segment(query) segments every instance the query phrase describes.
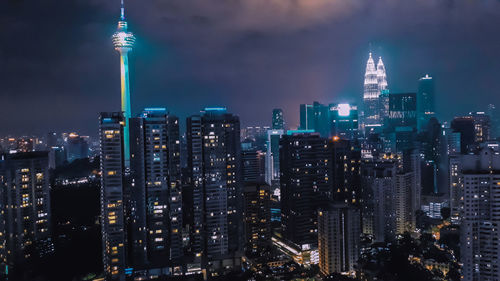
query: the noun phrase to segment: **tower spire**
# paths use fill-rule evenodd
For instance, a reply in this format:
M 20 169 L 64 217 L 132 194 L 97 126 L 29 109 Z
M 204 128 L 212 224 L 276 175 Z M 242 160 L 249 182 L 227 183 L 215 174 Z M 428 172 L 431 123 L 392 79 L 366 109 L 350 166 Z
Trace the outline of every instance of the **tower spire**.
M 125 13 L 124 4 L 124 0 L 121 0 L 121 13 L 120 20 L 123 21 L 125 20 Z

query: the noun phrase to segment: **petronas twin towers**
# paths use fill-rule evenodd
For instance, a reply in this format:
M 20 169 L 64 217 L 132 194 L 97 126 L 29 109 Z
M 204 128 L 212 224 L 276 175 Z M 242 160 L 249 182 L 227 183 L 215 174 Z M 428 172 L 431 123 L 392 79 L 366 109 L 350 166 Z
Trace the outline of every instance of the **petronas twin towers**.
M 362 122 L 365 128 L 376 127 L 380 127 L 384 116 L 388 109 L 384 97 L 380 96 L 388 89 L 385 67 L 381 57 L 380 57 L 376 67 L 371 52 L 367 62 L 364 83 L 364 93 L 363 95 L 364 111 Z

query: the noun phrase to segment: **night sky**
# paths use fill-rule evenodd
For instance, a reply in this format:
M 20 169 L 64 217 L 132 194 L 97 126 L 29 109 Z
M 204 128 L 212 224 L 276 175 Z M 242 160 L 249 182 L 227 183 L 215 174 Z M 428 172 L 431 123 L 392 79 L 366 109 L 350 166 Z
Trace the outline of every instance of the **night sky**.
M 131 84 L 133 111 L 136 115 L 144 106 L 164 106 L 183 119 L 206 106 L 227 106 L 229 111 L 239 115 L 243 125 L 269 125 L 272 107 L 283 108 L 288 126 L 297 126 L 299 104 L 316 100 L 324 103 L 337 102 L 359 102 L 361 98 L 364 70 L 370 47 L 377 57 L 381 55 L 386 65 L 389 87 L 392 92 L 416 91 L 418 78 L 429 72 L 436 80 L 438 117 L 443 120 L 473 110 L 485 110 L 488 103 L 500 104 L 500 1 L 496 0 L 376 0 L 126 0 L 126 11 L 130 29 L 139 38 L 131 57 Z M 119 16 L 119 0 L 0 0 L 0 135 L 42 134 L 48 131 L 78 131 L 84 134 L 97 135 L 98 112 L 120 110 L 119 58 L 110 41 Z

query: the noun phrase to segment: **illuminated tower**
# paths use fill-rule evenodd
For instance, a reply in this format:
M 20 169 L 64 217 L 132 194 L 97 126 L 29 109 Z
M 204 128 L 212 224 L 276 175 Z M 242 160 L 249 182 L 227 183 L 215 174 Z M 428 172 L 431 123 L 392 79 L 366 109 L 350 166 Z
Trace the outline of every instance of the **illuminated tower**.
M 132 49 L 135 41 L 135 37 L 132 32 L 128 32 L 128 25 L 125 19 L 123 0 L 121 0 L 121 15 L 118 24 L 117 30 L 112 37 L 113 44 L 115 48 L 120 54 L 121 84 L 121 111 L 123 112 L 125 121 L 124 132 L 124 146 L 125 166 L 130 167 L 130 155 L 129 132 L 129 119 L 131 116 L 131 108 L 129 82 L 129 71 L 128 54 Z
M 364 106 L 364 110 L 363 123 L 365 127 L 370 127 L 379 124 L 379 113 L 378 115 L 379 107 L 379 90 L 377 70 L 371 53 L 367 62 L 364 83 L 364 92 L 363 96 Z
M 377 75 L 378 91 L 381 92 L 387 89 L 388 85 L 387 80 L 385 67 L 384 65 L 381 57 L 379 57 L 379 60 L 377 64 Z
M 380 56 L 377 65 L 377 78 L 379 98 L 379 123 L 385 124 L 388 119 L 389 115 L 389 96 L 387 79 L 385 67 Z

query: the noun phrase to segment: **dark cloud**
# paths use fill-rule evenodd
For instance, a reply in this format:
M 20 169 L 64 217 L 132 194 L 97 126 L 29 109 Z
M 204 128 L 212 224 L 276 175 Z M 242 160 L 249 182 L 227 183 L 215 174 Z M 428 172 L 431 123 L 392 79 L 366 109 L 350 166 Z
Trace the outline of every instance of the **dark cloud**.
M 500 2 L 495 0 L 474 1 L 432 0 L 407 1 L 395 0 L 226 0 L 208 1 L 186 0 L 130 0 L 126 2 L 129 26 L 139 39 L 131 59 L 134 112 L 145 106 L 165 106 L 183 118 L 209 105 L 226 105 L 231 111 L 240 115 L 244 124 L 268 124 L 272 107 L 282 107 L 291 127 L 298 122 L 298 104 L 315 100 L 323 102 L 347 101 L 356 102 L 361 96 L 364 65 L 370 45 L 373 51 L 384 58 L 391 91 L 415 91 L 418 77 L 428 72 L 437 79 L 438 109 L 443 119 L 472 110 L 484 109 L 489 102 L 499 102 L 500 38 L 498 34 L 500 23 Z M 118 17 L 119 1 L 87 0 L 59 1 L 11 1 L 0 4 L 0 134 L 42 132 L 49 130 L 78 130 L 95 135 L 97 131 L 97 115 L 99 111 L 110 111 L 119 109 L 119 79 L 118 58 L 109 41 Z

